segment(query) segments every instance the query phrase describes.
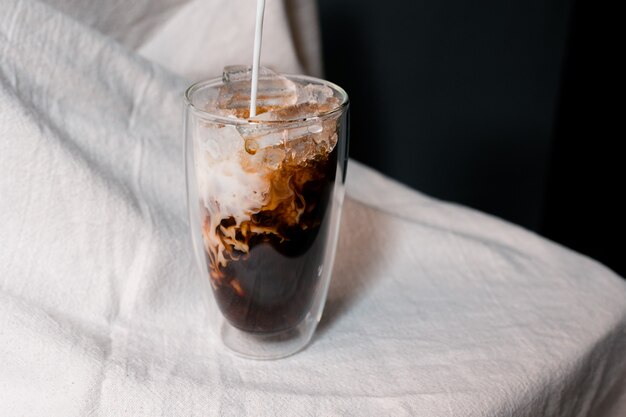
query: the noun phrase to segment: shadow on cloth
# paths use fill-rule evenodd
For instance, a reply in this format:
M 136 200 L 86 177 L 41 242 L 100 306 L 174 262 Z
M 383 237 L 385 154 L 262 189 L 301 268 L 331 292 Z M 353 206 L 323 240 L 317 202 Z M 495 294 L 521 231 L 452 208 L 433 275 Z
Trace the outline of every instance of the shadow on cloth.
M 352 199 L 347 196 L 345 201 L 342 218 L 337 252 L 326 304 L 323 315 L 314 338 L 320 337 L 337 323 L 368 292 L 375 286 L 375 281 L 381 277 L 380 270 L 381 258 L 385 251 L 385 245 L 388 238 L 384 233 L 387 216 L 381 216 L 381 212 Z

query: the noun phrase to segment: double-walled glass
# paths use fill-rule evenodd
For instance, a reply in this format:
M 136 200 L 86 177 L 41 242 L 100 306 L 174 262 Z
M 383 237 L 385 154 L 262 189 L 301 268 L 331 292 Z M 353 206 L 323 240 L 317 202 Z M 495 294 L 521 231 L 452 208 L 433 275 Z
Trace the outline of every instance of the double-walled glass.
M 214 101 L 224 84 L 221 78 L 193 84 L 185 93 L 185 151 L 188 205 L 193 242 L 204 286 L 213 330 L 229 349 L 242 356 L 260 359 L 280 358 L 297 352 L 309 342 L 322 315 L 335 255 L 341 211 L 344 195 L 349 129 L 348 97 L 340 87 L 326 81 L 304 76 L 286 76 L 297 85 L 325 86 L 332 90 L 334 106 L 304 116 L 293 117 L 287 112 L 269 120 L 254 120 L 224 116 L 208 110 L 207 103 Z

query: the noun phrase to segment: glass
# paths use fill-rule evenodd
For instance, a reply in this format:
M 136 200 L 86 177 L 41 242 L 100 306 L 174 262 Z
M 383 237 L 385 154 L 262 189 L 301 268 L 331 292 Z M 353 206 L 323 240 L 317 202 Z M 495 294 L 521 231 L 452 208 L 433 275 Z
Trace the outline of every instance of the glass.
M 224 84 L 221 78 L 195 83 L 185 93 L 185 159 L 189 216 L 194 250 L 204 285 L 212 329 L 229 349 L 240 356 L 258 359 L 275 359 L 293 354 L 305 347 L 310 340 L 321 317 L 332 272 L 344 195 L 349 131 L 349 108 L 347 94 L 339 87 L 326 81 L 304 76 L 285 76 L 299 85 L 325 86 L 331 89 L 336 105 L 300 119 L 281 112 L 279 120 L 251 120 L 229 117 L 207 111 L 207 103 L 215 99 Z

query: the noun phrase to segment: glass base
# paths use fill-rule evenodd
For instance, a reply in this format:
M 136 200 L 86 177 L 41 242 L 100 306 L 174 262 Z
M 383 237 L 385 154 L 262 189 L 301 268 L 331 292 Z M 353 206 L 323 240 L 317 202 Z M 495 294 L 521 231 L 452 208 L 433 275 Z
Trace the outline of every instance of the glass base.
M 253 333 L 240 330 L 224 320 L 221 326 L 220 332 L 223 343 L 228 349 L 238 356 L 251 359 L 264 360 L 269 360 L 283 358 L 295 354 L 306 346 L 311 339 L 316 327 L 317 322 L 309 313 L 302 322 L 295 327 L 290 329 L 275 333 Z

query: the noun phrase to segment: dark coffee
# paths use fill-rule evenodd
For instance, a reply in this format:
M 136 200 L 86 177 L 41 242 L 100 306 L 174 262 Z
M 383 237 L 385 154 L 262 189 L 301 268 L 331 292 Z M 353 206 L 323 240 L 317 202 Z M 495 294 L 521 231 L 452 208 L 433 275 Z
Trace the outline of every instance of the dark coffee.
M 210 234 L 216 236 L 224 246 L 222 263 L 208 249 L 205 254 L 216 301 L 227 320 L 234 326 L 244 331 L 262 333 L 274 333 L 294 328 L 303 320 L 309 310 L 317 292 L 324 260 L 330 219 L 328 213 L 329 201 L 333 193 L 337 164 L 337 150 L 316 149 L 315 153 L 306 159 L 287 156 L 278 167 L 270 173 L 267 179 L 270 185 L 267 203 L 247 220 L 238 225 L 232 217 L 223 219 L 213 231 L 207 230 L 212 223 L 209 214 L 205 211 L 203 227 L 205 238 Z

